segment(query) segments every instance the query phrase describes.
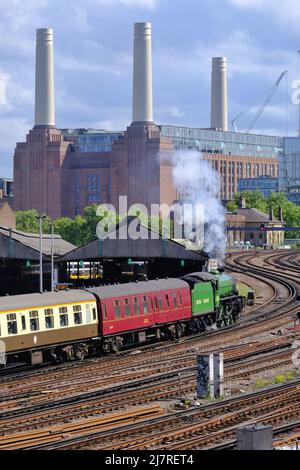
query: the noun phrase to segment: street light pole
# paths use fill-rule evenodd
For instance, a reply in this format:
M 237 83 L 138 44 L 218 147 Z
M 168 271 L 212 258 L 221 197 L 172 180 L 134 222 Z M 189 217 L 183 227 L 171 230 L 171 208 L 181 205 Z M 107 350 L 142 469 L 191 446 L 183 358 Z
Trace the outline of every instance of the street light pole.
M 42 230 L 42 223 L 44 218 L 45 220 L 46 216 L 44 215 L 39 215 L 35 217 L 39 220 L 39 283 L 40 293 L 43 293 L 43 249 Z
M 53 292 L 54 288 L 54 225 L 52 221 L 51 226 L 51 292 Z
M 42 239 L 42 220 L 43 220 L 42 216 L 39 216 L 39 253 L 39 265 L 40 263 L 39 270 L 39 277 L 40 293 L 43 293 L 43 253 L 42 248 L 43 250 Z

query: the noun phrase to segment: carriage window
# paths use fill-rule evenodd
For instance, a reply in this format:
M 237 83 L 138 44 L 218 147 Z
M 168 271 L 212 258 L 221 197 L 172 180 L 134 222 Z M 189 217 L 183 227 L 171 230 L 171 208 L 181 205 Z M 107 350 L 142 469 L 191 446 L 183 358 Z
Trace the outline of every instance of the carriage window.
M 31 311 L 29 312 L 30 324 L 30 330 L 33 331 L 38 331 L 39 329 L 39 324 L 38 311 Z
M 115 300 L 114 303 L 114 312 L 115 318 L 120 318 L 121 316 L 120 302 L 119 300 Z
M 161 311 L 163 307 L 162 297 L 160 296 L 158 296 L 158 306 Z
M 45 325 L 46 329 L 50 329 L 54 328 L 54 322 L 53 309 L 46 309 L 44 310 L 45 316 Z
M 75 305 L 77 306 L 73 306 L 74 319 L 74 323 L 75 325 L 79 325 L 82 324 L 82 314 L 81 305 Z
M 172 294 L 173 300 L 174 308 L 177 308 L 177 299 L 176 292 L 173 292 Z
M 68 311 L 67 307 L 61 307 L 59 308 L 60 318 L 60 327 L 67 327 L 69 324 L 68 315 Z
M 96 315 L 96 308 L 93 307 L 92 309 L 93 315 L 93 320 L 96 320 L 97 316 Z
M 143 296 L 143 313 L 148 313 L 148 298 L 147 296 Z
M 166 294 L 166 302 L 167 308 L 170 308 L 170 299 L 168 294 Z
M 128 298 L 125 298 L 125 316 L 130 316 L 131 311 L 129 310 L 131 310 L 130 307 L 130 303 Z
M 9 335 L 14 334 L 18 334 L 17 323 L 16 314 L 12 313 L 7 315 L 7 325 L 8 333 Z
M 140 307 L 138 297 L 134 297 L 134 313 L 136 316 L 140 314 Z
M 102 304 L 102 309 L 105 321 L 106 319 L 107 321 L 107 312 L 106 305 L 104 304 Z
M 21 317 L 22 329 L 22 331 L 26 330 L 26 318 L 23 314 Z

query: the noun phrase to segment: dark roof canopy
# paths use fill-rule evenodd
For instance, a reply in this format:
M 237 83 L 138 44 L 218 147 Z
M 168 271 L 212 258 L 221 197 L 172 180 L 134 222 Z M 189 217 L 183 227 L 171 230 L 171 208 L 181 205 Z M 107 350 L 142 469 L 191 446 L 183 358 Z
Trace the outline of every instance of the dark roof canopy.
M 109 232 L 109 237 L 102 240 L 96 237 L 88 243 L 70 252 L 63 256 L 62 260 L 66 261 L 89 260 L 102 258 L 111 259 L 127 258 L 138 259 L 165 258 L 180 259 L 195 261 L 207 260 L 207 257 L 203 252 L 192 249 L 187 249 L 181 241 L 163 238 L 160 234 L 146 227 L 135 217 L 128 217 L 118 224 L 115 230 Z M 131 223 L 136 224 L 139 233 L 137 239 L 126 238 L 126 233 L 128 236 L 128 228 Z
M 10 229 L 4 226 L 0 226 L 0 258 L 6 258 L 23 259 L 35 261 L 39 260 L 39 234 L 35 234 L 25 233 L 14 229 Z M 54 256 L 61 256 L 75 248 L 75 246 L 68 242 L 62 239 L 60 235 L 54 234 Z M 43 251 L 44 257 L 50 257 L 51 251 L 51 235 L 47 234 L 43 234 Z

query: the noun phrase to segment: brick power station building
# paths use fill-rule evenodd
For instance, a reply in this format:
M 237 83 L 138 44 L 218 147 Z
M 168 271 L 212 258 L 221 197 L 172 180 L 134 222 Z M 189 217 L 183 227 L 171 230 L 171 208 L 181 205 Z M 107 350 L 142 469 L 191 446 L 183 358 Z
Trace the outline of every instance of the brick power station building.
M 36 209 L 54 218 L 65 216 L 73 217 L 83 212 L 85 207 L 94 203 L 110 203 L 117 207 L 119 195 L 128 195 L 128 204 L 143 203 L 149 208 L 152 203 L 171 204 L 180 197 L 173 183 L 171 162 L 168 157 L 176 150 L 200 150 L 220 176 L 220 199 L 230 200 L 237 191 L 238 178 L 255 177 L 263 175 L 277 176 L 278 155 L 282 143 L 278 137 L 228 132 L 227 123 L 227 67 L 225 58 L 213 58 L 212 69 L 212 108 L 210 129 L 199 129 L 171 126 L 157 126 L 153 120 L 152 87 L 151 23 L 136 23 L 134 30 L 133 112 L 133 121 L 126 131 L 113 133 L 84 130 L 61 131 L 55 128 L 54 103 L 53 29 L 37 29 L 36 58 L 35 125 L 26 137 L 26 142 L 17 143 L 14 158 L 14 210 Z M 106 146 L 88 144 L 89 140 L 96 142 L 100 143 L 106 138 Z

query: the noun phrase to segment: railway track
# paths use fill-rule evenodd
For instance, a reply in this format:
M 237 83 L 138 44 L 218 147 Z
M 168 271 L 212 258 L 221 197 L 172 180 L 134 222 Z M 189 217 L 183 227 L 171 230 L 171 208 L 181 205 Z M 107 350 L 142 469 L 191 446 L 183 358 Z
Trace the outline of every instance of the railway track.
M 291 344 L 299 336 L 295 333 L 262 341 L 254 341 L 255 336 L 287 325 L 290 321 L 289 315 L 297 310 L 297 298 L 299 287 L 293 271 L 281 273 L 272 270 L 272 263 L 279 261 L 264 257 L 262 264 L 271 263 L 267 270 L 264 265 L 257 268 L 251 266 L 251 257 L 247 254 L 236 257 L 237 265 L 230 260 L 230 269 L 237 269 L 272 285 L 273 295 L 265 305 L 257 306 L 249 316 L 242 318 L 239 324 L 195 337 L 184 338 L 176 343 L 151 345 L 134 352 L 123 352 L 117 356 L 93 359 L 83 362 L 60 367 L 56 366 L 31 372 L 27 371 L 0 379 L 0 431 L 5 437 L 11 435 L 13 429 L 19 433 L 43 432 L 47 427 L 52 428 L 77 420 L 82 422 L 106 416 L 113 410 L 123 413 L 126 407 L 177 399 L 182 395 L 193 394 L 195 387 L 195 357 L 198 352 L 207 352 L 223 350 L 225 357 L 225 379 L 235 380 L 246 379 L 266 369 L 287 366 L 291 359 Z M 178 384 L 178 373 L 182 375 Z
M 163 400 L 177 399 L 188 394 L 195 394 L 196 372 L 195 360 L 192 366 L 180 369 L 181 378 L 179 384 L 177 371 L 157 374 L 150 378 L 147 383 L 142 380 L 131 383 L 117 391 L 113 387 L 110 391 L 108 388 L 102 397 L 88 399 L 84 397 L 72 404 L 62 403 L 48 403 L 49 408 L 47 412 L 39 406 L 33 406 L 27 409 L 23 409 L 21 414 L 14 411 L 4 413 L 0 421 L 0 434 L 39 428 L 65 422 L 70 422 L 76 419 L 88 418 L 91 414 L 95 416 L 119 409 L 124 409 L 124 396 L 126 392 L 126 406 L 155 402 Z M 276 349 L 265 356 L 255 357 L 260 352 L 255 350 L 255 355 L 242 360 L 237 356 L 234 360 L 233 356 L 225 362 L 225 380 L 235 380 L 239 378 L 245 379 L 264 370 L 268 367 L 281 367 L 291 363 L 291 349 Z M 277 344 L 279 348 L 284 347 L 285 343 Z
M 61 449 L 65 450 L 88 449 L 112 450 L 116 449 L 131 450 L 170 450 L 203 448 L 231 438 L 240 424 L 259 422 L 276 425 L 291 421 L 300 423 L 300 379 L 293 382 L 236 398 L 226 400 L 189 411 L 179 412 L 142 423 L 142 425 L 136 424 L 125 426 L 77 438 L 41 446 L 45 449 Z

